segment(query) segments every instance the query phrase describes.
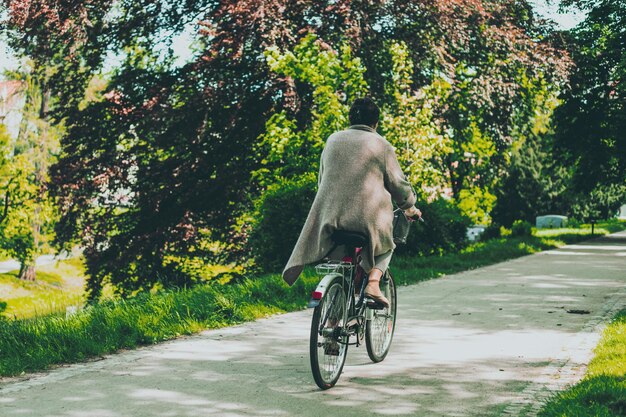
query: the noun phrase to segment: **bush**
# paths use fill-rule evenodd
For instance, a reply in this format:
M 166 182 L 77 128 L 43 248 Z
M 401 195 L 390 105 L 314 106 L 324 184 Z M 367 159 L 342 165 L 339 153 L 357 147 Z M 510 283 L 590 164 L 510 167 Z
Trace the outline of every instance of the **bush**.
M 588 222 L 592 220 L 607 220 L 613 218 L 619 211 L 619 209 L 626 197 L 626 185 L 610 184 L 612 185 L 597 185 L 591 192 L 579 193 L 573 196 L 570 217 L 574 217 Z
M 522 220 L 518 220 L 514 221 L 511 228 L 511 232 L 512 236 L 531 236 L 532 234 L 532 226 L 529 222 Z
M 460 251 L 467 243 L 466 233 L 471 221 L 467 216 L 463 215 L 459 208 L 446 199 L 441 198 L 430 203 L 417 203 L 416 205 L 423 213 L 424 223 L 420 222 L 413 223 L 407 240 L 407 244 L 398 246 L 395 253 L 402 254 L 426 256 L 431 255 L 440 255 L 446 252 Z
M 480 241 L 485 241 L 502 237 L 502 228 L 499 224 L 495 223 L 492 223 L 492 224 L 488 226 L 480 236 Z
M 569 217 L 567 223 L 567 227 L 572 228 L 580 228 L 583 224 L 581 221 L 576 218 L 573 218 Z
M 308 175 L 299 179 L 280 182 L 269 187 L 256 203 L 255 217 L 256 221 L 251 231 L 249 243 L 254 253 L 257 264 L 266 271 L 276 271 L 284 267 L 299 236 L 315 196 L 317 188 L 317 183 L 315 175 Z

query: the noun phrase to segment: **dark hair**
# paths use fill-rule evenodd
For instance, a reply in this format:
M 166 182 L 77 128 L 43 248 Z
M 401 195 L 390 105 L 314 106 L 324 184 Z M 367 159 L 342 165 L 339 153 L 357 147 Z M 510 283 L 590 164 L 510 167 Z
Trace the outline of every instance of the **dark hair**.
M 349 114 L 349 120 L 351 125 L 358 125 L 356 124 L 367 125 L 373 127 L 379 120 L 380 112 L 379 108 L 372 99 L 368 97 L 364 97 L 355 100 L 350 109 Z

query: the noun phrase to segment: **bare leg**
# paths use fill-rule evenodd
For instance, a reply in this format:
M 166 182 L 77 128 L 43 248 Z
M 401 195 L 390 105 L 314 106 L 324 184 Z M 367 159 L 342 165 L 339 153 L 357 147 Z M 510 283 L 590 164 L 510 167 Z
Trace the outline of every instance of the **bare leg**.
M 382 304 L 388 307 L 390 304 L 386 297 L 382 293 L 379 286 L 380 281 L 383 275 L 383 271 L 377 268 L 374 268 L 370 271 L 369 276 L 368 283 L 365 289 L 365 294 L 369 297 Z

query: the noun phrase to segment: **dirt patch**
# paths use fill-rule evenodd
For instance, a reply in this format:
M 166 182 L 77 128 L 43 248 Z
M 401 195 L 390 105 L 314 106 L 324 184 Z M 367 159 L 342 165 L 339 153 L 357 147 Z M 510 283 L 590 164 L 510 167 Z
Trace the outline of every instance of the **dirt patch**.
M 0 283 L 0 294 L 2 294 L 2 299 L 5 300 L 30 296 L 32 292 L 24 288 L 14 286 L 13 284 Z

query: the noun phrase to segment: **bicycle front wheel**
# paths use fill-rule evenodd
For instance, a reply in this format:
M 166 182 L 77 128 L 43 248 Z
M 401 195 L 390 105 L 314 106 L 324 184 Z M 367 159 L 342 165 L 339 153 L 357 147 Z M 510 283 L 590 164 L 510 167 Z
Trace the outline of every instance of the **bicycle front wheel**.
M 315 308 L 311 324 L 310 345 L 310 358 L 312 371 L 316 384 L 322 389 L 327 389 L 333 387 L 339 378 L 344 365 L 347 353 L 347 334 L 344 321 L 346 305 L 346 297 L 343 290 L 342 277 L 338 277 L 330 283 L 319 305 Z
M 390 306 L 382 309 L 375 309 L 369 312 L 368 317 L 365 336 L 368 355 L 372 361 L 376 363 L 382 361 L 386 356 L 389 350 L 393 336 L 395 328 L 397 305 L 397 298 L 396 287 L 391 273 L 388 270 L 380 283 L 380 287 L 381 291 L 390 302 Z

